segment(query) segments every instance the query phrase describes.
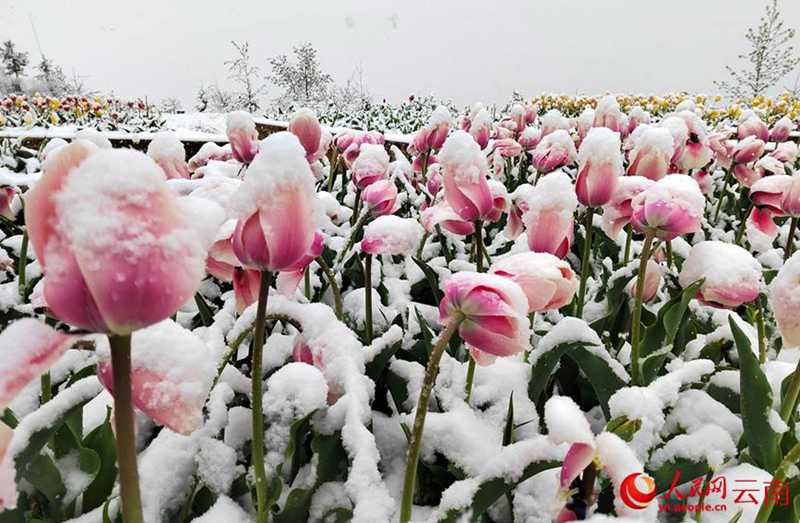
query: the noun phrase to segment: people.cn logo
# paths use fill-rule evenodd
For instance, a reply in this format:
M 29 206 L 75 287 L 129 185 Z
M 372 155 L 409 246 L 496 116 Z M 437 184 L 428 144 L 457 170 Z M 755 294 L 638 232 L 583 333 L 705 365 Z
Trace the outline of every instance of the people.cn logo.
M 656 496 L 656 490 L 654 480 L 649 476 L 643 473 L 637 472 L 629 475 L 622 481 L 620 488 L 620 497 L 624 504 L 633 509 L 643 509 L 647 507 Z

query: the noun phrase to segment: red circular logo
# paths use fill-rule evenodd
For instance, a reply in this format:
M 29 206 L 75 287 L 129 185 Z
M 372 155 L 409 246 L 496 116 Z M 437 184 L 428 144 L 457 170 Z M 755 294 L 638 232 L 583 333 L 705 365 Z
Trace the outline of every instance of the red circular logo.
M 637 472 L 629 475 L 622 481 L 620 488 L 620 497 L 624 504 L 629 507 L 635 509 L 643 509 L 647 507 L 656 496 L 656 492 L 654 480 L 646 474 Z

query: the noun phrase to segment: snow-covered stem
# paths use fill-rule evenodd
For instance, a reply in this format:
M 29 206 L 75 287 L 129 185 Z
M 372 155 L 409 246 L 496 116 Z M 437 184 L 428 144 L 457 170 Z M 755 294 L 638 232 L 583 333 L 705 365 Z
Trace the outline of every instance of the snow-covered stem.
M 257 502 L 256 523 L 266 523 L 268 518 L 267 497 L 267 482 L 265 464 L 263 401 L 262 360 L 264 340 L 265 342 L 266 312 L 267 304 L 272 275 L 269 271 L 262 271 L 251 354 L 251 381 L 252 393 L 251 397 L 252 417 L 252 461 L 254 469 Z
M 673 253 L 671 241 L 667 241 L 665 244 L 665 251 L 667 266 L 668 268 L 672 268 L 674 264 L 673 263 Z
M 51 376 L 49 371 L 43 374 L 40 378 L 41 397 L 40 401 L 42 405 L 48 402 L 52 398 L 51 381 Z
M 633 383 L 638 384 L 642 384 L 642 379 L 639 362 L 640 354 L 640 340 L 641 318 L 642 299 L 646 277 L 647 264 L 654 236 L 654 233 L 648 231 L 645 235 L 644 242 L 640 256 L 640 262 L 637 280 L 635 300 L 633 310 L 631 328 L 631 371 Z
M 347 254 L 353 246 L 356 238 L 359 232 L 367 223 L 372 214 L 367 211 L 360 216 L 353 226 L 347 243 L 336 259 L 335 264 L 337 266 L 343 263 L 346 258 Z M 360 195 L 357 195 L 357 202 L 360 201 Z
M 718 199 L 713 218 L 714 223 L 717 223 L 722 206 L 725 199 L 726 199 L 728 188 L 732 180 L 732 168 L 728 168 L 725 173 L 724 181 L 722 190 Z
M 307 266 L 304 270 L 304 294 L 307 300 L 311 301 L 311 289 L 310 272 Z
M 483 223 L 479 220 L 475 222 L 475 232 L 473 238 L 474 251 L 476 258 L 476 272 L 484 272 L 484 267 L 483 263 L 484 259 L 483 230 Z M 476 367 L 476 362 L 470 355 L 469 357 L 467 373 L 464 390 L 465 396 L 465 402 L 469 404 L 471 396 L 471 391 L 473 384 Z
M 365 340 L 366 344 L 370 344 L 373 338 L 372 295 L 372 255 L 366 253 L 364 263 L 364 279 L 365 301 Z
M 767 352 L 764 321 L 764 312 L 760 294 L 756 299 L 756 317 L 759 353 L 759 363 L 763 365 L 767 359 Z
M 327 184 L 327 192 L 332 192 L 337 171 L 339 164 L 340 159 L 340 155 L 334 150 L 334 157 L 330 164 L 329 178 Z
M 798 217 L 792 217 L 790 223 L 789 233 L 788 233 L 786 246 L 785 248 L 784 261 L 788 261 L 788 260 L 792 255 L 794 251 L 794 238 L 796 233 L 798 221 Z
M 27 227 L 23 232 L 23 233 L 17 270 L 18 278 L 18 290 L 19 294 L 24 300 L 26 296 L 27 278 L 26 274 L 27 270 L 27 254 L 29 241 Z
M 416 258 L 422 261 L 423 251 L 428 239 L 430 235 L 427 231 L 423 234 L 423 236 L 417 249 L 416 254 Z
M 584 243 L 581 264 L 581 275 L 576 307 L 576 317 L 581 318 L 583 313 L 587 282 L 589 275 L 590 255 L 592 244 L 592 236 L 594 209 L 593 207 L 588 207 L 585 216 L 585 224 Z
M 438 371 L 439 363 L 451 337 L 457 330 L 464 318 L 461 314 L 455 313 L 439 337 L 432 351 L 427 365 L 424 379 L 418 401 L 408 450 L 403 492 L 401 501 L 400 516 L 400 523 L 408 523 L 411 519 L 417 468 L 425 419 L 427 413 L 429 400 Z
M 142 523 L 143 519 L 137 465 L 135 425 L 132 401 L 131 376 L 131 335 L 109 335 L 113 376 L 114 418 L 119 476 L 123 521 L 127 523 Z
M 465 393 L 465 401 L 468 405 L 470 403 L 472 386 L 473 384 L 476 367 L 476 363 L 474 359 L 471 355 L 468 355 L 469 359 L 464 391 Z
M 800 442 L 798 442 L 788 452 L 776 470 L 772 478 L 773 484 L 783 484 L 791 470 L 794 469 L 796 463 L 800 458 Z M 764 501 L 756 516 L 755 523 L 768 523 L 770 515 L 777 500 L 775 496 L 765 496 Z
M 742 217 L 738 226 L 734 241 L 737 245 L 742 246 L 742 240 L 746 227 L 747 220 L 751 213 L 754 208 L 755 204 L 751 201 L 746 211 Z
M 341 293 L 338 284 L 337 285 L 335 275 L 322 256 L 320 256 L 315 259 L 322 269 L 326 276 L 334 299 L 334 309 L 337 320 L 342 320 L 343 309 Z
M 423 185 L 427 183 L 427 174 L 429 158 L 429 152 L 425 152 L 421 154 L 421 161 L 420 163 L 421 167 L 420 172 Z
M 800 360 L 798 363 L 792 375 L 790 383 L 785 395 L 781 403 L 781 419 L 787 424 L 795 410 L 798 397 L 800 394 Z
M 219 381 L 222 373 L 232 357 L 236 354 L 241 344 L 250 333 L 253 327 L 249 327 L 241 332 L 230 344 L 222 359 L 217 367 L 217 372 L 215 377 L 209 390 L 213 390 Z

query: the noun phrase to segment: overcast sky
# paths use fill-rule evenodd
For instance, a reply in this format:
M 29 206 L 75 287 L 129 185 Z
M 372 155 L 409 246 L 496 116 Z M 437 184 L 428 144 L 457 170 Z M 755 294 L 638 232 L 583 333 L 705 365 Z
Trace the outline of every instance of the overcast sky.
M 577 93 L 630 92 L 660 93 L 678 90 L 712 92 L 714 80 L 724 77 L 724 66 L 745 50 L 744 32 L 759 19 L 765 2 L 757 0 L 516 0 L 508 2 L 464 0 L 321 0 L 317 1 L 171 0 L 0 0 L 0 39 L 11 38 L 37 59 L 40 49 L 69 71 L 79 71 L 91 87 L 123 96 L 176 97 L 190 104 L 200 83 L 228 84 L 223 62 L 233 56 L 230 40 L 249 41 L 255 61 L 265 72 L 267 57 L 291 51 L 292 46 L 304 41 L 313 42 L 324 69 L 342 84 L 360 67 L 372 96 L 397 101 L 411 93 L 434 93 L 460 103 L 504 101 L 515 88 L 525 95 L 547 92 Z M 782 0 L 783 15 L 789 24 L 800 28 L 800 0 Z M 794 76 L 784 82 L 794 84 Z

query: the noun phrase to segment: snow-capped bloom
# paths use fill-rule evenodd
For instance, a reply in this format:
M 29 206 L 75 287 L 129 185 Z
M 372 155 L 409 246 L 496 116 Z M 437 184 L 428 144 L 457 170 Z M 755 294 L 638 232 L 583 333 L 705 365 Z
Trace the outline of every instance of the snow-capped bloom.
M 750 187 L 760 178 L 760 174 L 754 167 L 754 163 L 748 164 L 735 164 L 732 172 L 737 181 L 744 187 Z
M 680 235 L 692 233 L 699 231 L 704 208 L 705 200 L 696 181 L 687 175 L 674 174 L 665 177 L 638 194 L 631 201 L 632 211 L 631 222 L 634 228 L 641 232 L 650 232 L 663 241 L 669 241 Z
M 595 115 L 594 109 L 590 107 L 585 107 L 576 120 L 576 128 L 578 140 L 575 144 L 579 145 L 593 127 Z
M 12 203 L 16 192 L 14 188 L 9 186 L 0 187 L 0 215 L 10 220 L 14 220 L 16 213 L 12 207 Z
M 131 388 L 133 405 L 156 422 L 182 434 L 188 434 L 201 427 L 203 420 L 203 408 L 216 371 L 215 365 L 202 339 L 169 319 L 137 332 L 132 339 L 131 356 Z M 97 371 L 98 378 L 108 390 L 113 391 L 114 385 L 112 363 L 104 358 L 98 363 Z
M 493 201 L 493 210 L 486 216 L 487 221 L 493 222 L 498 220 L 508 211 L 510 203 L 509 196 L 505 184 L 496 180 L 488 180 L 488 182 Z
M 785 175 L 772 175 L 761 179 L 752 185 L 750 193 L 750 198 L 757 207 L 770 209 L 775 215 L 787 215 L 795 217 L 800 216 L 800 176 L 796 175 L 791 176 Z
M 780 270 L 771 283 L 769 289 L 769 301 L 782 337 L 784 347 L 800 347 L 800 252 L 792 255 Z
M 568 119 L 563 116 L 557 109 L 552 109 L 548 111 L 541 117 L 540 121 L 542 129 L 541 131 L 542 137 L 546 136 L 555 131 L 560 129 L 569 130 L 570 126 Z
M 578 203 L 572 183 L 568 175 L 560 171 L 555 171 L 542 179 L 533 189 L 526 203 L 528 208 L 522 217 L 526 230 L 529 249 L 535 252 L 547 252 L 563 259 L 569 251 L 574 237 L 574 214 Z
M 388 170 L 390 162 L 389 156 L 383 145 L 373 144 L 363 144 L 360 149 L 360 153 L 352 165 L 353 180 L 357 187 L 362 190 L 371 184 L 388 176 Z
M 611 201 L 604 207 L 603 216 L 603 228 L 607 235 L 612 238 L 616 237 L 624 227 L 630 223 L 632 212 L 631 200 L 638 194 L 643 191 L 654 183 L 651 179 L 640 176 L 625 176 L 620 178 L 617 189 L 613 195 Z
M 609 202 L 617 186 L 618 180 L 623 173 L 620 136 L 618 132 L 612 131 L 604 127 L 595 127 L 588 134 L 582 143 L 578 155 L 578 174 L 575 189 L 579 203 L 591 207 L 596 207 L 604 205 Z
M 642 109 L 642 107 L 637 105 L 631 108 L 628 114 L 629 119 L 628 122 L 628 134 L 633 133 L 633 131 L 641 125 L 645 125 L 650 123 L 651 118 L 650 114 L 646 111 Z
M 367 144 L 374 145 L 383 145 L 385 140 L 383 134 L 376 131 L 355 131 L 349 130 L 337 136 L 334 142 L 341 153 L 347 166 L 351 167 L 360 154 L 363 145 Z
M 363 252 L 374 255 L 378 254 L 401 255 L 409 254 L 419 245 L 423 232 L 422 228 L 418 222 L 409 218 L 403 218 L 392 215 L 385 215 L 377 218 L 365 227 L 362 241 L 360 245 Z
M 775 212 L 768 208 L 764 208 L 754 207 L 747 218 L 746 225 L 748 240 L 754 251 L 759 252 L 770 250 L 775 239 L 779 235 L 779 230 L 774 221 Z
M 784 142 L 788 140 L 794 128 L 794 124 L 788 116 L 784 116 L 777 121 L 770 132 L 770 141 L 777 142 Z
M 784 163 L 772 156 L 764 156 L 757 161 L 754 166 L 754 170 L 755 170 L 759 179 L 771 175 L 778 175 L 787 174 Z
M 232 150 L 233 157 L 242 163 L 247 164 L 251 163 L 259 150 L 258 133 L 253 118 L 249 113 L 242 111 L 235 111 L 228 114 L 226 121 L 226 131 Z
M 148 146 L 147 155 L 155 161 L 164 172 L 167 179 L 189 178 L 189 171 L 185 159 L 185 149 L 182 143 L 173 132 L 160 132 L 155 135 Z
M 261 281 L 261 272 L 254 269 L 249 269 L 237 266 L 232 270 L 232 280 L 234 292 L 236 311 L 240 314 L 249 306 L 258 300 Z
M 396 207 L 396 203 L 398 192 L 395 184 L 393 180 L 383 179 L 375 182 L 366 187 L 361 194 L 362 200 L 373 215 L 378 216 L 394 213 Z
M 703 241 L 693 246 L 682 267 L 679 277 L 680 284 L 685 288 L 700 279 L 704 280 L 698 292 L 698 299 L 707 303 L 728 308 L 735 308 L 758 297 L 761 280 L 761 266 L 749 252 L 735 244 L 718 241 Z
M 715 159 L 719 166 L 726 169 L 730 167 L 733 161 L 733 155 L 735 151 L 735 143 L 730 138 L 732 134 L 728 131 L 719 131 L 709 135 L 709 146 L 713 153 Z
M 519 142 L 518 142 L 512 138 L 504 138 L 506 139 L 495 140 L 493 145 L 495 150 L 504 158 L 519 156 L 522 152 L 522 147 Z
M 528 313 L 562 308 L 572 300 L 578 285 L 577 278 L 568 263 L 548 253 L 524 252 L 503 258 L 493 263 L 489 272 L 511 279 L 520 286 L 528 299 Z
M 443 145 L 453 124 L 452 116 L 447 108 L 439 105 L 432 113 L 428 120 L 427 124 L 416 133 L 412 141 L 412 145 L 414 154 L 421 154 L 426 153 L 432 150 L 439 150 Z
M 491 116 L 489 114 L 484 108 L 480 108 L 479 110 L 471 120 L 468 128 L 466 129 L 480 147 L 483 150 L 488 144 L 491 132 L 492 124 Z
M 457 272 L 444 285 L 444 296 L 439 304 L 440 322 L 446 325 L 454 315 L 464 315 L 459 328 L 459 334 L 466 343 L 479 350 L 497 356 L 508 356 L 518 353 L 528 346 L 530 335 L 527 315 L 528 303 L 525 294 L 519 286 L 510 279 L 491 274 L 470 272 Z
M 236 226 L 236 220 L 228 220 L 219 228 L 209 249 L 206 261 L 206 271 L 217 279 L 228 282 L 232 281 L 234 272 L 234 268 L 241 265 L 233 250 L 232 241 L 232 236 Z
M 443 181 L 441 171 L 441 164 L 435 163 L 429 167 L 426 184 L 426 188 L 429 194 L 435 199 L 442 187 Z
M 542 138 L 536 147 L 532 155 L 532 164 L 539 172 L 548 173 L 558 168 L 572 164 L 577 158 L 577 152 L 573 140 L 565 130 L 557 130 Z
M 420 217 L 420 222 L 428 233 L 434 233 L 436 225 L 441 225 L 442 228 L 456 235 L 468 235 L 473 233 L 475 229 L 474 223 L 470 221 L 465 220 L 457 213 L 445 202 L 441 202 L 422 210 Z
M 604 127 L 614 132 L 620 133 L 627 132 L 628 124 L 628 118 L 620 109 L 619 105 L 615 97 L 610 95 L 604 97 L 599 101 L 594 113 L 593 127 L 597 128 Z
M 463 219 L 470 221 L 480 220 L 490 215 L 493 209 L 493 198 L 487 180 L 488 167 L 485 158 L 479 146 L 469 134 L 463 131 L 455 131 L 446 141 L 439 155 L 439 161 L 443 168 L 444 188 L 445 199 L 454 211 L 458 213 Z
M 659 127 L 665 128 L 669 131 L 673 138 L 673 155 L 670 162 L 674 165 L 676 170 L 680 169 L 677 166 L 689 139 L 689 130 L 685 121 L 677 116 L 673 115 L 665 118 L 659 123 Z
M 748 136 L 747 138 L 743 139 L 736 145 L 733 156 L 734 163 L 739 164 L 747 164 L 760 158 L 764 151 L 765 147 L 765 142 L 753 136 Z
M 314 111 L 308 108 L 300 108 L 292 115 L 288 125 L 288 131 L 297 136 L 306 153 L 306 159 L 309 161 L 315 160 L 316 156 L 321 144 L 322 134 L 322 129 Z
M 293 294 L 308 267 L 317 257 L 321 255 L 324 249 L 324 238 L 321 233 L 316 232 L 312 244 L 304 257 L 286 270 L 280 272 L 276 279 L 276 288 L 280 294 L 287 295 Z
M 532 127 L 527 127 L 520 135 L 518 141 L 521 146 L 525 151 L 529 151 L 534 149 L 538 145 L 541 140 L 541 132 L 538 128 Z
M 713 189 L 713 180 L 709 173 L 707 169 L 698 169 L 691 172 L 691 176 L 698 184 L 703 194 L 710 194 Z
M 661 285 L 662 279 L 662 268 L 653 258 L 647 260 L 647 265 L 643 290 L 642 297 L 643 302 L 649 302 L 654 299 Z M 635 298 L 638 281 L 638 276 L 630 281 L 626 286 L 626 292 L 631 298 Z
M 628 175 L 637 175 L 653 180 L 658 180 L 664 177 L 668 172 L 673 152 L 673 143 L 672 136 L 666 128 L 651 127 L 644 130 L 635 143 L 634 147 L 629 156 L 630 162 L 627 172 Z
M 233 157 L 232 149 L 229 143 L 222 147 L 213 142 L 207 142 L 202 145 L 198 151 L 188 162 L 187 166 L 190 173 L 194 173 L 198 169 L 205 166 L 211 161 L 227 161 Z
M 305 151 L 297 138 L 289 132 L 280 132 L 270 136 L 263 141 L 260 152 L 255 158 L 246 172 L 243 182 L 231 201 L 231 206 L 236 212 L 239 221 L 233 234 L 233 249 L 240 261 L 249 268 L 272 271 L 281 271 L 290 269 L 308 253 L 313 241 L 316 228 L 316 200 L 313 175 L 305 157 Z
M 800 150 L 797 144 L 791 141 L 786 141 L 788 142 L 779 143 L 774 150 L 769 155 L 786 164 L 793 165 L 800 153 Z
M 757 116 L 751 113 L 752 114 L 739 124 L 737 132 L 739 140 L 743 140 L 749 137 L 753 137 L 761 141 L 765 142 L 769 140 L 769 130 L 766 124 Z
M 710 147 L 705 124 L 701 118 L 693 111 L 680 111 L 676 115 L 683 119 L 687 127 L 688 133 L 687 139 L 682 152 L 677 162 L 679 167 L 682 171 L 687 171 L 704 167 L 709 163 L 712 157 L 712 150 Z
M 224 217 L 222 209 L 211 201 L 192 197 L 176 198 L 167 184 L 161 170 L 147 155 L 131 150 L 98 150 L 84 142 L 76 142 L 57 151 L 46 161 L 41 181 L 27 194 L 25 212 L 30 240 L 45 275 L 45 298 L 50 310 L 67 323 L 93 331 L 126 334 L 169 317 L 194 294 L 204 276 L 207 249 Z
M 93 144 L 100 149 L 111 149 L 113 146 L 108 138 L 96 129 L 88 128 L 84 128 L 77 132 L 73 137 L 72 142 L 85 141 Z

